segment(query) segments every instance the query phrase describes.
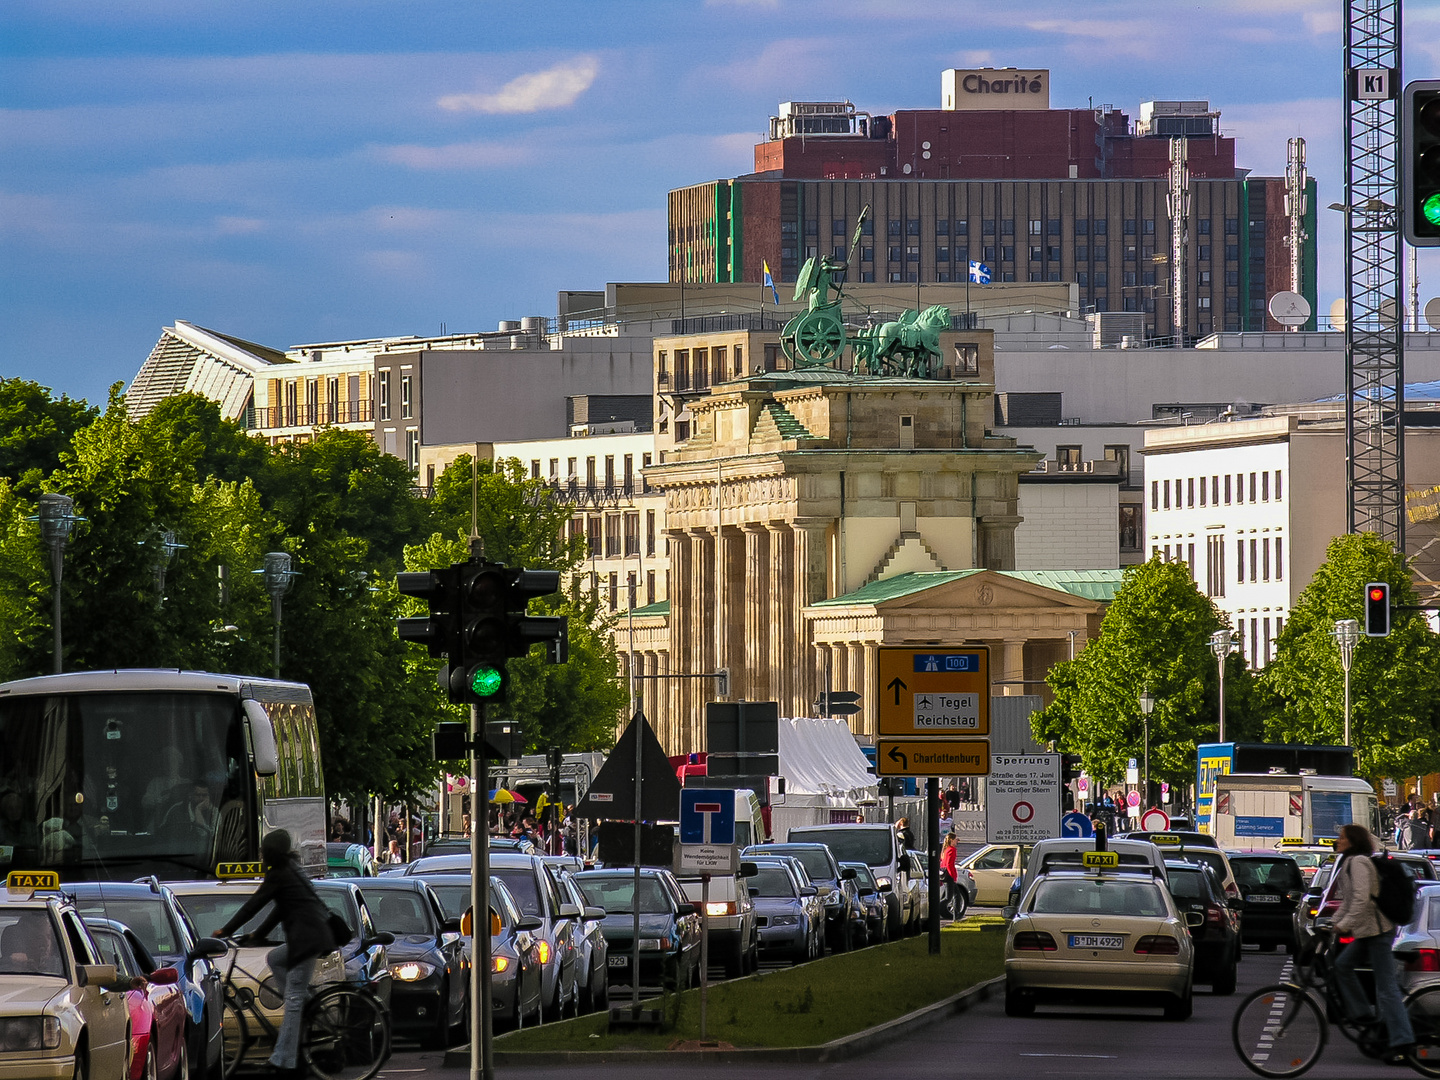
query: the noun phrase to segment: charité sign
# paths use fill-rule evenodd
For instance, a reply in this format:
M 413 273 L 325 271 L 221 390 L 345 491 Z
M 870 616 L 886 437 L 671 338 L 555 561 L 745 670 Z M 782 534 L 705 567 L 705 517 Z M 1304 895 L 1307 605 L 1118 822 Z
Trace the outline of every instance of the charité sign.
M 981 68 L 977 69 L 948 69 L 942 73 L 942 108 L 949 110 L 969 111 L 990 110 L 1046 110 L 1050 109 L 1049 98 L 1050 73 L 1048 69 L 1026 70 L 1011 68 Z

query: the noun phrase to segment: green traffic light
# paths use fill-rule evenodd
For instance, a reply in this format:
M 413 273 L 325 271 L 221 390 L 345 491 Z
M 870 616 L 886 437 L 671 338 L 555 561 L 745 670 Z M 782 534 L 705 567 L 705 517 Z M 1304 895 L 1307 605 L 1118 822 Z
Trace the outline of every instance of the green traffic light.
M 1440 226 L 1440 192 L 1435 192 L 1424 199 L 1421 205 L 1421 212 L 1426 221 L 1435 226 Z
M 479 697 L 491 697 L 500 690 L 502 683 L 502 674 L 495 668 L 484 664 L 474 669 L 471 674 L 471 691 Z

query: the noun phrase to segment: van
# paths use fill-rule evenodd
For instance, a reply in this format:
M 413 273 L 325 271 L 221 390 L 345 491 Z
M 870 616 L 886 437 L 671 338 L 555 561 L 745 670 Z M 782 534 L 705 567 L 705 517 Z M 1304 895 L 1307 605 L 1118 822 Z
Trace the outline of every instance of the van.
M 885 823 L 863 823 L 808 826 L 789 829 L 786 843 L 821 843 L 830 848 L 837 862 L 863 862 L 869 866 L 886 901 L 889 938 L 895 940 L 903 936 L 906 920 L 905 900 L 909 873 L 909 863 L 901 850 L 893 826 Z
M 1350 777 L 1310 775 L 1229 773 L 1216 776 L 1208 831 L 1222 848 L 1270 847 L 1284 840 L 1299 840 L 1307 844 L 1335 839 L 1341 824 L 1358 822 L 1380 836 L 1378 801 L 1373 787 L 1366 781 Z

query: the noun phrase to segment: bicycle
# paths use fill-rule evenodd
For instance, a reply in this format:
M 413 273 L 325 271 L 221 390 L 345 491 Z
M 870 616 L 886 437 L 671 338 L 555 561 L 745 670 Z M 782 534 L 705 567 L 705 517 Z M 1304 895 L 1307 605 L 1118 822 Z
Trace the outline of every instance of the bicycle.
M 1238 1005 L 1232 1024 L 1232 1040 L 1238 1056 L 1253 1073 L 1270 1078 L 1300 1077 L 1318 1061 L 1325 1046 L 1331 1021 L 1366 1057 L 1381 1058 L 1389 1045 L 1385 1025 L 1377 1020 L 1360 1024 L 1348 1018 L 1336 981 L 1328 976 L 1329 959 L 1335 940 L 1328 928 L 1316 927 L 1320 937 L 1308 966 L 1297 953 L 1291 979 L 1255 990 Z M 1416 1038 L 1416 1049 L 1406 1056 L 1406 1063 L 1424 1075 L 1440 1078 L 1440 984 L 1432 984 L 1410 994 L 1404 1001 Z
M 389 1011 L 370 991 L 338 983 L 313 989 L 303 1011 L 298 1060 L 322 1080 L 370 1080 L 375 1077 L 390 1054 L 391 1029 Z M 275 1009 L 283 1003 L 283 991 L 279 991 L 269 976 L 263 979 L 238 965 L 240 944 L 235 938 L 222 939 L 230 948 L 230 958 L 223 980 L 223 1040 L 222 1069 L 225 1080 L 230 1080 L 245 1062 L 246 1054 L 261 1038 L 250 1033 L 252 1020 L 273 1044 L 279 1029 L 260 1007 Z M 256 985 L 237 984 L 234 977 L 237 968 Z

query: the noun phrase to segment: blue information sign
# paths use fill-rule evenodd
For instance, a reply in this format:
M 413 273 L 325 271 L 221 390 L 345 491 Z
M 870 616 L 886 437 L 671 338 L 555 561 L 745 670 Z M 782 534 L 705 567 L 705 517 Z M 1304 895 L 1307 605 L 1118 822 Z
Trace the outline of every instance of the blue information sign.
M 1061 836 L 1067 838 L 1088 838 L 1093 836 L 1093 824 L 1087 815 L 1077 812 L 1068 812 L 1063 817 L 1061 823 Z
M 735 843 L 735 792 L 729 789 L 685 788 L 680 791 L 680 843 L 687 844 L 731 845 Z

